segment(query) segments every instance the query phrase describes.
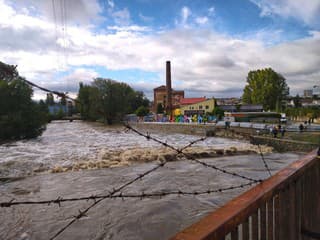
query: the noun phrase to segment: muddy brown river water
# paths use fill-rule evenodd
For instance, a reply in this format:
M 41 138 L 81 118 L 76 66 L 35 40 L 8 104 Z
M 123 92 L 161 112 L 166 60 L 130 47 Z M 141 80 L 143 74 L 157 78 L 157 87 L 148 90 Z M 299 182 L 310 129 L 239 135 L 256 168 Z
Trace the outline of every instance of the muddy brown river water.
M 127 156 L 123 161 L 127 163 L 118 167 L 104 168 L 79 170 L 56 173 L 50 173 L 52 169 L 58 166 L 66 168 L 80 162 L 92 162 L 103 159 L 108 162 L 108 157 L 113 155 L 115 150 L 124 152 L 129 151 L 131 156 L 147 149 L 153 149 L 153 154 L 157 154 L 157 149 L 162 149 L 158 144 L 140 137 L 133 133 L 123 131 L 123 127 L 108 127 L 98 124 L 79 122 L 55 122 L 50 124 L 42 136 L 35 140 L 21 141 L 0 146 L 0 202 L 10 201 L 33 200 L 37 201 L 55 199 L 60 196 L 66 198 L 105 194 L 127 182 L 155 166 L 157 161 L 146 160 L 142 162 L 131 161 L 126 154 L 118 156 Z M 167 239 L 176 233 L 222 205 L 248 188 L 242 188 L 231 191 L 195 196 L 186 196 L 170 195 L 161 198 L 157 197 L 137 199 L 106 199 L 89 211 L 86 217 L 82 218 L 60 235 L 57 239 L 137 239 L 154 240 Z M 23 205 L 6 208 L 0 208 L 0 239 L 49 239 L 62 227 L 69 222 L 79 211 L 93 202 L 81 201 L 83 202 L 62 203 L 60 207 L 56 205 Z M 191 191 L 198 191 L 222 188 L 247 183 L 246 180 L 221 173 L 188 160 L 171 161 L 163 167 L 122 190 L 123 193 L 134 194 L 153 192 L 164 192 L 172 190 Z M 251 153 L 246 155 L 224 156 L 209 158 L 203 158 L 200 160 L 253 178 L 267 178 L 268 174 L 265 169 L 259 154 Z M 301 156 L 296 153 L 266 153 L 265 157 L 273 174 Z M 213 146 L 220 149 L 234 147 L 243 149 L 253 147 L 248 143 L 219 138 L 210 138 L 205 141 L 198 143 L 196 147 L 206 149 Z M 154 136 L 178 147 L 184 146 L 199 137 L 180 134 L 163 134 L 159 133 Z

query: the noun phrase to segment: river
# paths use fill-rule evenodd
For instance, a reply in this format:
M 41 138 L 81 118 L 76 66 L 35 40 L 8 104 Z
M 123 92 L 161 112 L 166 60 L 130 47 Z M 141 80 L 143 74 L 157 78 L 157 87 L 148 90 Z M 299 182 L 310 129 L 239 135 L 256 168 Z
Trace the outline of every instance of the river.
M 45 200 L 56 199 L 60 196 L 65 198 L 87 196 L 107 193 L 157 165 L 154 156 L 163 151 L 163 147 L 134 133 L 125 131 L 121 126 L 109 127 L 101 124 L 77 121 L 73 122 L 52 122 L 42 136 L 34 140 L 19 141 L 0 146 L 0 175 L 2 182 L 0 186 L 0 202 L 25 200 Z M 182 196 L 174 195 L 137 199 L 106 199 L 90 210 L 86 217 L 81 218 L 56 239 L 140 239 L 151 240 L 166 239 L 198 220 L 248 188 L 242 188 L 237 190 L 194 196 Z M 51 237 L 85 207 L 92 203 L 92 201 L 62 203 L 61 208 L 56 205 L 23 205 L 0 209 L 0 239 L 47 239 Z M 164 192 L 172 190 L 191 191 L 201 191 L 209 189 L 217 189 L 247 183 L 244 179 L 224 174 L 185 159 L 172 161 L 121 191 L 127 194 L 136 194 L 152 192 Z M 269 177 L 258 154 L 251 153 L 246 155 L 224 156 L 217 156 L 213 158 L 202 158 L 201 161 L 254 178 L 264 178 Z M 211 147 L 219 149 L 230 148 L 253 148 L 249 143 L 219 138 L 210 138 L 194 145 L 196 149 L 207 149 Z M 298 159 L 301 155 L 296 153 L 266 153 L 265 158 L 273 174 L 291 162 Z M 183 147 L 199 137 L 187 135 L 158 133 L 153 136 L 177 147 Z M 116 157 L 121 158 L 111 162 L 125 163 L 107 167 L 93 163 L 97 161 L 104 162 Z M 83 164 L 89 162 L 95 166 L 90 170 L 74 168 L 79 162 Z M 141 152 L 153 152 L 142 161 L 134 161 L 142 157 Z M 57 168 L 63 169 L 67 172 L 51 173 Z

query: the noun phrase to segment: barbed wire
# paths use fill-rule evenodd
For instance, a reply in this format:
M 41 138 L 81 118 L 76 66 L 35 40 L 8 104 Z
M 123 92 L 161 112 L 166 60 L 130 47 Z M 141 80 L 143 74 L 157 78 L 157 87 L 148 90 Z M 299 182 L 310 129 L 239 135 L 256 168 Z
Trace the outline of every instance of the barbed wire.
M 58 231 L 51 239 L 53 240 L 79 219 L 85 216 L 88 211 L 102 201 L 108 198 L 112 198 L 115 194 L 119 192 L 126 187 L 130 185 L 146 176 L 155 171 L 161 167 L 163 167 L 168 161 L 166 160 L 162 160 L 158 165 L 151 169 L 139 175 L 139 176 L 115 189 L 108 194 L 100 198 L 94 198 L 94 196 L 90 196 L 89 199 L 94 199 L 95 201 L 83 211 L 79 210 L 79 214 L 75 216 L 74 217 L 71 221 Z M 191 142 L 186 146 L 182 149 L 186 149 L 197 143 L 201 141 L 203 141 L 207 138 L 201 138 Z M 159 144 L 160 143 L 170 146 L 170 145 L 159 140 L 157 140 Z M 145 194 L 140 195 L 142 194 L 136 196 L 141 197 L 143 197 L 142 198 L 146 196 Z M 56 198 L 56 200 L 50 201 L 53 202 L 60 203 L 60 199 L 59 202 Z M 179 150 L 176 154 L 177 156 L 183 150 Z M 149 133 L 147 139 L 152 139 L 152 138 Z M 167 195 L 171 194 L 169 192 Z M 128 129 L 127 126 L 126 129 Z M 83 200 L 85 199 L 80 199 Z
M 60 206 L 62 202 L 70 202 L 88 200 L 86 201 L 93 200 L 93 203 L 83 210 L 78 210 L 79 212 L 77 215 L 73 216 L 72 220 L 55 233 L 55 235 L 50 238 L 52 240 L 56 238 L 74 223 L 83 217 L 94 207 L 104 200 L 114 198 L 135 198 L 160 197 L 170 195 L 195 195 L 208 194 L 218 192 L 222 192 L 246 187 L 263 181 L 262 179 L 256 179 L 239 174 L 235 172 L 229 171 L 211 164 L 198 160 L 190 154 L 184 153 L 183 151 L 197 143 L 206 139 L 205 137 L 192 141 L 187 145 L 179 149 L 150 135 L 149 133 L 145 134 L 132 127 L 127 123 L 124 123 L 126 129 L 132 131 L 141 136 L 145 137 L 147 140 L 151 140 L 156 142 L 175 151 L 177 155 L 181 154 L 185 158 L 207 167 L 214 169 L 223 173 L 244 179 L 250 181 L 247 183 L 213 190 L 211 189 L 200 191 L 186 191 L 176 190 L 164 192 L 160 192 L 132 194 L 125 194 L 121 191 L 128 186 L 134 183 L 162 167 L 169 161 L 165 160 L 162 161 L 154 167 L 148 170 L 129 181 L 110 191 L 105 195 L 94 195 L 76 198 L 66 198 L 58 197 L 57 199 L 44 201 L 22 201 L 18 202 L 13 199 L 11 201 L 0 203 L 0 207 L 10 207 L 14 205 L 31 204 L 57 204 Z M 54 91 L 44 88 L 25 79 L 23 79 L 26 83 L 43 91 L 51 93 L 64 98 L 79 102 L 78 100 L 70 97 L 65 93 Z M 264 160 L 265 166 L 267 166 L 266 162 Z
M 270 169 L 264 157 L 264 155 L 261 149 L 261 147 L 259 143 L 258 145 L 259 153 L 264 164 L 265 169 L 267 170 L 270 176 L 272 176 L 272 174 Z
M 184 147 L 183 147 L 178 150 L 182 151 L 186 149 L 199 142 L 204 141 L 208 138 L 207 137 L 203 137 L 201 138 L 200 138 L 190 142 L 189 144 Z
M 28 84 L 41 90 L 46 92 L 54 94 L 62 98 L 70 99 L 71 100 L 76 102 L 80 102 L 78 100 L 69 96 L 65 93 L 51 90 L 40 86 L 36 84 L 25 79 L 21 79 L 24 81 Z
M 222 188 L 214 189 L 210 189 L 198 191 L 190 191 L 176 190 L 159 192 L 155 192 L 145 193 L 145 192 L 134 194 L 126 194 L 121 192 L 117 195 L 113 195 L 110 193 L 106 195 L 92 195 L 84 197 L 74 198 L 64 198 L 59 196 L 58 198 L 53 200 L 33 201 L 15 201 L 15 199 L 5 202 L 0 203 L 0 207 L 4 208 L 9 207 L 16 205 L 46 205 L 57 204 L 60 208 L 61 203 L 68 202 L 88 201 L 91 200 L 95 201 L 101 199 L 108 199 L 106 198 L 113 199 L 119 198 L 123 199 L 130 198 L 137 198 L 139 199 L 157 197 L 162 197 L 170 195 L 202 195 L 215 193 L 220 192 L 224 192 L 232 190 L 239 189 L 256 184 L 256 182 L 251 181 L 251 182 L 233 186 Z
M 121 190 L 137 181 L 142 179 L 144 177 L 155 171 L 161 167 L 163 167 L 167 162 L 168 161 L 163 161 L 151 169 L 141 174 L 140 174 L 135 178 L 121 185 L 120 187 L 116 188 L 115 188 L 106 195 L 97 200 L 95 198 L 95 201 L 85 209 L 83 211 L 79 210 L 79 214 L 73 217 L 73 219 L 67 224 L 63 227 L 51 238 L 49 239 L 51 240 L 55 239 L 58 236 L 63 232 L 75 222 L 79 219 L 85 216 L 88 211 L 102 201 L 108 198 L 121 191 Z
M 127 123 L 124 123 L 126 128 L 136 133 L 141 136 L 145 137 L 148 140 L 152 140 L 160 144 L 173 150 L 178 154 L 180 154 L 184 156 L 187 160 L 190 160 L 200 164 L 206 167 L 212 168 L 223 173 L 241 178 L 247 180 L 257 182 L 261 182 L 264 180 L 262 179 L 256 179 L 245 176 L 242 175 L 235 172 L 229 171 L 212 164 L 209 164 L 205 162 L 203 162 L 197 159 L 190 154 L 184 153 L 182 150 L 175 147 L 169 144 L 151 136 L 149 133 L 145 134 L 139 131 L 131 126 Z

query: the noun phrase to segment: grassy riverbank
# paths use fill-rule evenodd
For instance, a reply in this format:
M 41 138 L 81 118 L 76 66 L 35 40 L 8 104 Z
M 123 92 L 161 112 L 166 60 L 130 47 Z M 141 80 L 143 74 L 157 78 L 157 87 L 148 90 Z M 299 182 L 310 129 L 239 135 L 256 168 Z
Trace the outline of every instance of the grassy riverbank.
M 320 145 L 320 132 L 288 132 L 285 137 L 287 139 L 299 141 L 309 142 L 311 143 Z

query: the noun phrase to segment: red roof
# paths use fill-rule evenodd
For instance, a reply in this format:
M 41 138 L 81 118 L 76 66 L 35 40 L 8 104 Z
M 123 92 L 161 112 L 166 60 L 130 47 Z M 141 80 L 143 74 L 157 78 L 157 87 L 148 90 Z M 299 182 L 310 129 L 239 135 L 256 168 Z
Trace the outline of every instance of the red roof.
M 182 105 L 186 105 L 198 103 L 206 100 L 206 98 L 204 97 L 200 97 L 202 98 L 183 98 L 180 100 L 180 104 Z

